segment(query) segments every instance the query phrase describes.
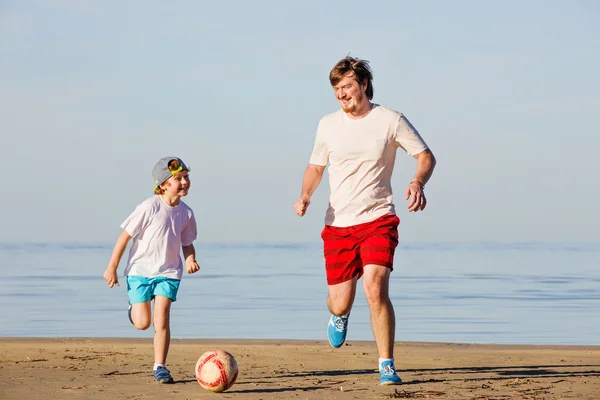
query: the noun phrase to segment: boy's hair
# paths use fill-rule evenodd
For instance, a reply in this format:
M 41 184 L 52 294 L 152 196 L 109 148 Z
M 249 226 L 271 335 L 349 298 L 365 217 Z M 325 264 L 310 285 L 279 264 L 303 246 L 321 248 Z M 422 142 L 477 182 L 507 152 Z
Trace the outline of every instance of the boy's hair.
M 178 159 L 172 159 L 168 164 L 168 169 L 171 171 L 176 171 L 183 166 L 179 163 Z M 162 183 L 164 183 L 168 181 L 168 180 L 164 182 L 163 182 L 159 185 L 154 189 L 154 194 L 157 195 L 161 195 L 165 193 L 165 189 L 161 188 Z M 181 171 L 189 171 L 188 167 L 181 169 Z
M 373 78 L 373 74 L 368 61 L 348 56 L 341 60 L 334 66 L 329 75 L 329 78 L 331 86 L 335 86 L 342 80 L 344 76 L 350 72 L 353 72 L 358 83 L 367 85 L 366 94 L 369 100 L 372 100 L 374 93 L 372 82 Z

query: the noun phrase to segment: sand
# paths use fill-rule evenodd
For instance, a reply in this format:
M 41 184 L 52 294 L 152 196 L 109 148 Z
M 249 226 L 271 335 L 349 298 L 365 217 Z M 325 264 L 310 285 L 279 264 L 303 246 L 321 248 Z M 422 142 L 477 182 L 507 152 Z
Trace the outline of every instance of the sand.
M 600 346 L 523 346 L 428 343 L 396 343 L 397 370 L 405 383 L 399 386 L 380 387 L 376 368 L 377 354 L 374 342 L 350 342 L 335 351 L 324 341 L 206 340 L 173 340 L 167 365 L 176 381 L 173 385 L 160 385 L 154 382 L 151 372 L 154 359 L 151 339 L 74 339 L 0 338 L 0 400 L 20 399 L 133 399 L 137 400 L 156 399 L 314 399 L 327 400 L 408 398 L 490 400 L 521 399 L 600 399 Z M 225 392 L 217 394 L 206 391 L 195 381 L 194 366 L 200 355 L 209 349 L 224 349 L 235 355 L 240 368 L 240 374 L 234 386 Z

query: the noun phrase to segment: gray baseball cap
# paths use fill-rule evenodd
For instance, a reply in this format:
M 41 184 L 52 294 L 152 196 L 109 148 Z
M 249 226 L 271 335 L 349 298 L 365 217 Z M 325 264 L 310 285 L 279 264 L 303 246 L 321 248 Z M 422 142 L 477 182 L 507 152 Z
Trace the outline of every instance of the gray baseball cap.
M 155 182 L 155 189 L 167 180 L 173 175 L 180 171 L 185 170 L 189 170 L 185 163 L 180 158 L 176 157 L 165 157 L 160 159 L 156 165 L 154 166 L 152 174 Z M 180 165 L 178 169 L 173 171 L 169 170 L 169 165 L 172 160 L 177 160 Z

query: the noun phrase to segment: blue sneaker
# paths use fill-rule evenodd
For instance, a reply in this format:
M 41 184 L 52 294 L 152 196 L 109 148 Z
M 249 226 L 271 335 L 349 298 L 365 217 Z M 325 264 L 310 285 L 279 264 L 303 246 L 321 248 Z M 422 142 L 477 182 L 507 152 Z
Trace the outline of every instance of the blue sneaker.
M 132 311 L 132 307 L 131 303 L 129 303 L 128 308 L 128 317 L 131 324 L 134 325 L 134 323 L 132 319 L 131 313 Z
M 170 372 L 167 368 L 160 366 L 158 366 L 156 370 L 153 371 L 153 374 L 156 380 L 159 384 L 171 384 L 175 382 L 170 374 Z
M 398 385 L 402 383 L 401 378 L 397 375 L 394 364 L 390 361 L 383 362 L 379 371 L 380 375 L 380 385 Z
M 345 341 L 347 332 L 348 316 L 338 316 L 332 315 L 329 322 L 327 331 L 329 342 L 332 347 L 337 348 L 341 347 Z

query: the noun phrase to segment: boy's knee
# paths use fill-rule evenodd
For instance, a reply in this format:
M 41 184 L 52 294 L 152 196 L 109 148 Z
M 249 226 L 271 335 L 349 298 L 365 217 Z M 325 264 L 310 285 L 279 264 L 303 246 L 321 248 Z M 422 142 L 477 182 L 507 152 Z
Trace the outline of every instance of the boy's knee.
M 144 331 L 149 328 L 152 324 L 152 320 L 151 322 L 150 319 L 146 318 L 139 318 L 138 320 L 134 319 L 133 322 L 133 327 L 134 325 L 136 330 Z
M 141 330 L 147 330 L 151 325 L 150 321 L 139 321 L 141 322 L 134 321 L 134 325 L 136 329 Z

